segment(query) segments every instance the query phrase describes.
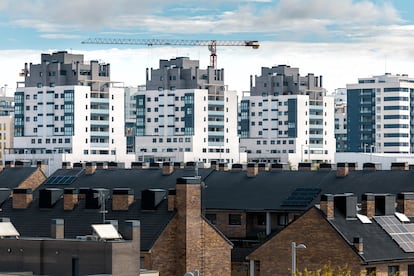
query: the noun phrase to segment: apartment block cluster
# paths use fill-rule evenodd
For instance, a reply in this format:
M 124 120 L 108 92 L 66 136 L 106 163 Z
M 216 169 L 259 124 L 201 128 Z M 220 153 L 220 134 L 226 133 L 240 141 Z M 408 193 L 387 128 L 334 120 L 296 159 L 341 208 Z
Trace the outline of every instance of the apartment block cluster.
M 123 87 L 121 82 L 112 81 L 110 77 L 110 64 L 102 63 L 95 60 L 85 62 L 83 55 L 62 51 L 49 54 L 41 54 L 41 64 L 24 64 L 24 81 L 17 84 L 14 98 L 3 96 L 0 102 L 0 141 L 2 163 L 19 161 L 33 165 L 37 163 L 47 164 L 51 172 L 59 168 L 62 162 L 123 162 L 127 168 L 133 161 L 150 162 L 196 162 L 200 164 L 225 163 L 229 164 L 253 162 L 260 163 L 286 163 L 296 170 L 299 163 L 332 163 L 336 161 L 338 152 L 410 154 L 413 150 L 414 121 L 411 117 L 414 98 L 414 80 L 405 75 L 385 75 L 359 79 L 358 83 L 350 84 L 330 95 L 323 86 L 323 77 L 310 73 L 301 77 L 298 68 L 282 65 L 261 68 L 261 75 L 250 77 L 250 91 L 239 94 L 235 91 L 231 91 L 225 83 L 224 69 L 209 67 L 201 69 L 198 61 L 183 57 L 160 61 L 158 69 L 146 68 L 146 84 L 138 87 Z
M 50 54 L 41 54 L 41 64 L 25 64 L 24 81 L 17 84 L 13 105 L 13 124 L 7 128 L 12 135 L 8 139 L 13 144 L 4 145 L 3 164 L 17 160 L 34 165 L 36 162 L 49 165 L 52 171 L 58 168 L 62 162 L 122 162 L 127 165 L 134 161 L 151 162 L 194 162 L 206 164 L 217 163 L 277 162 L 290 163 L 295 167 L 300 162 L 333 162 L 335 153 L 334 124 L 329 118 L 333 116 L 333 100 L 322 86 L 322 76 L 317 77 L 312 74 L 303 77 L 299 75 L 299 69 L 284 65 L 262 69 L 262 75 L 255 77 L 256 85 L 251 81 L 250 93 L 240 99 L 236 91 L 230 91 L 224 81 L 224 70 L 211 67 L 200 69 L 198 61 L 183 57 L 160 61 L 158 69 L 146 68 L 146 86 L 125 88 L 110 79 L 110 65 L 96 61 L 85 62 L 83 55 L 61 51 Z

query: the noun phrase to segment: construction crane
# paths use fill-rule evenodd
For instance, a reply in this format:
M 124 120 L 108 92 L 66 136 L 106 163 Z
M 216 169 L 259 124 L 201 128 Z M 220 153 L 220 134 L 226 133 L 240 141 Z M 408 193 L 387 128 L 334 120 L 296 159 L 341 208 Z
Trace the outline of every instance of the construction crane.
M 193 40 L 159 39 L 144 39 L 122 38 L 89 38 L 81 42 L 83 44 L 108 44 L 131 45 L 145 45 L 149 46 L 158 45 L 188 46 L 208 46 L 210 53 L 210 66 L 216 69 L 217 63 L 217 57 L 216 46 L 242 46 L 251 47 L 254 49 L 258 49 L 260 45 L 257 40 L 244 40 L 246 41 L 238 40 Z

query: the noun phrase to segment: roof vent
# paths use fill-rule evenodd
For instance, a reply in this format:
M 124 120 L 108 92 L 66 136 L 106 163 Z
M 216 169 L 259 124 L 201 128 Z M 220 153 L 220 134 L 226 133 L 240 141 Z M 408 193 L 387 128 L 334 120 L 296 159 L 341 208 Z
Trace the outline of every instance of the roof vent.
M 258 167 L 257 163 L 248 163 L 247 166 L 247 177 L 255 177 L 258 173 Z
M 161 203 L 166 196 L 167 194 L 166 190 L 162 189 L 149 189 L 141 191 L 141 209 L 144 210 L 156 210 L 157 206 Z
M 47 188 L 39 190 L 39 208 L 52 208 L 62 196 L 63 192 L 63 190 L 62 189 L 54 188 Z

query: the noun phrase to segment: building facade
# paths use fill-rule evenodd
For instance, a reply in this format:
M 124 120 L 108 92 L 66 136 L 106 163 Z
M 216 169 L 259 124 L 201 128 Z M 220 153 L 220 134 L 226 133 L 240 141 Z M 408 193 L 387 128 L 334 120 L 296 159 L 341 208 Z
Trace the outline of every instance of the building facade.
M 228 91 L 224 83 L 224 70 L 210 67 L 200 70 L 198 61 L 189 59 L 185 57 L 169 60 L 161 60 L 159 69 L 151 69 L 150 74 L 147 69 L 146 91 L 137 91 L 136 98 L 136 160 L 149 161 L 172 161 L 185 162 L 192 161 L 208 163 L 214 161 L 233 163 L 240 161 L 239 148 L 239 140 L 237 134 L 237 91 Z
M 360 78 L 356 84 L 347 84 L 347 120 L 348 124 L 347 133 L 347 151 L 354 152 L 402 153 L 412 153 L 414 144 L 414 121 L 411 116 L 414 110 L 414 79 L 407 76 L 409 75 L 393 75 L 387 74 L 379 76 L 374 76 L 370 78 Z
M 102 64 L 92 60 L 89 65 L 83 62 L 83 55 L 69 54 L 65 52 L 58 52 L 51 54 L 41 54 L 42 64 L 25 65 L 25 87 L 17 87 L 15 94 L 14 147 L 9 153 L 11 160 L 26 159 L 30 162 L 42 160 L 55 162 L 57 167 L 64 161 L 72 162 L 87 161 L 123 161 L 126 157 L 126 141 L 124 133 L 124 89 L 116 86 L 110 80 L 110 64 Z
M 319 79 L 310 74 L 306 77 L 300 77 L 297 68 L 292 68 L 283 65 L 271 68 L 262 68 L 262 76 L 256 78 L 256 86 L 251 88 L 251 95 L 243 98 L 240 105 L 240 144 L 241 151 L 247 151 L 248 161 L 276 163 L 289 163 L 295 167 L 300 162 L 313 162 L 317 163 L 328 162 L 333 162 L 335 151 L 334 124 L 332 120 L 334 107 L 333 97 L 326 95 L 326 91 L 320 86 Z
M 13 146 L 13 117 L 11 116 L 0 116 L 0 166 L 4 167 L 5 157 L 5 153 L 6 149 L 14 147 Z
M 335 110 L 335 128 L 336 150 L 338 152 L 345 152 L 347 148 L 347 100 L 346 96 L 347 94 L 347 90 L 343 88 L 338 88 L 340 89 L 336 89 L 333 95 L 334 96 Z

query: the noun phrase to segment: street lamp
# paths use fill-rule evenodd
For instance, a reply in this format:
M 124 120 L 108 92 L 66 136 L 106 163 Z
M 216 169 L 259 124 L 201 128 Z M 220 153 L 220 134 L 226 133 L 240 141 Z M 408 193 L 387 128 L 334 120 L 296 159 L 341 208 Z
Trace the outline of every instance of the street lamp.
M 292 266 L 291 275 L 294 276 L 295 276 L 296 270 L 296 249 L 305 249 L 306 247 L 306 245 L 302 244 L 297 244 L 297 246 L 295 242 L 292 242 L 291 246 L 292 248 Z

